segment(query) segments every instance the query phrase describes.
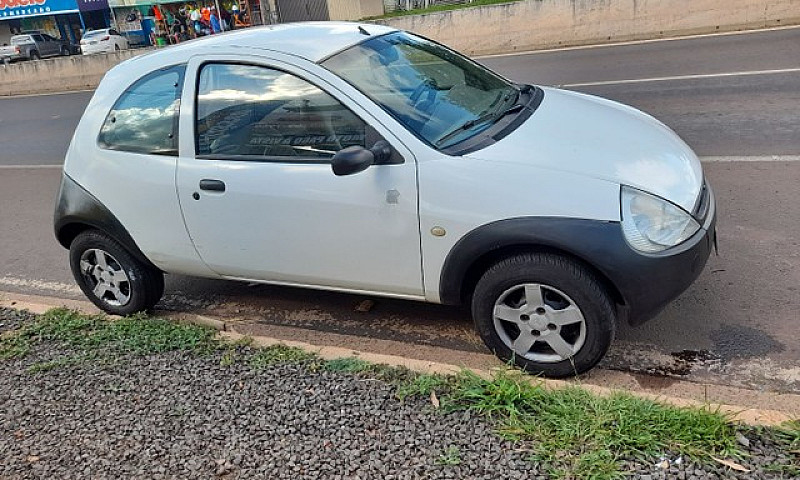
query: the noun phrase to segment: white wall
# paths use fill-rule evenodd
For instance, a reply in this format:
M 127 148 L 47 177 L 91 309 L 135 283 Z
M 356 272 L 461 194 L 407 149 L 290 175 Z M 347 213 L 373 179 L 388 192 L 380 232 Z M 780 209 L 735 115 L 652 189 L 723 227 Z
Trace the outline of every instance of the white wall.
M 669 37 L 683 35 L 800 24 L 800 0 L 525 0 L 516 2 L 386 19 L 377 22 L 429 37 L 468 54 L 491 54 L 562 46 Z
M 329 15 L 331 20 L 344 20 L 349 21 L 358 20 L 365 17 L 382 15 L 384 13 L 383 6 L 383 0 L 328 0 Z
M 124 60 L 149 51 L 151 49 L 134 49 L 108 54 L 103 54 L 87 56 L 77 55 L 66 57 L 58 57 L 34 61 L 28 61 L 16 62 L 6 66 L 0 63 L 0 96 L 78 90 L 96 87 L 107 71 L 114 66 Z

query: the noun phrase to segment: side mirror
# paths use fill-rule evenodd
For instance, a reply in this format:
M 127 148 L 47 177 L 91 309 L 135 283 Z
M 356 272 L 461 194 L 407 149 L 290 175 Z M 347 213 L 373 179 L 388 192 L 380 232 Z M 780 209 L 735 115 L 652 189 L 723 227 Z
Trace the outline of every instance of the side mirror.
M 374 163 L 375 159 L 373 152 L 362 147 L 358 146 L 350 146 L 339 151 L 332 157 L 332 169 L 334 174 L 338 176 L 351 175 L 362 171 L 366 169 Z
M 380 164 L 388 162 L 391 158 L 392 152 L 391 146 L 385 140 L 377 141 L 371 149 L 366 149 L 360 146 L 353 146 L 342 149 L 335 154 L 332 159 L 332 168 L 335 175 L 340 176 L 354 174 L 362 171 L 375 164 Z

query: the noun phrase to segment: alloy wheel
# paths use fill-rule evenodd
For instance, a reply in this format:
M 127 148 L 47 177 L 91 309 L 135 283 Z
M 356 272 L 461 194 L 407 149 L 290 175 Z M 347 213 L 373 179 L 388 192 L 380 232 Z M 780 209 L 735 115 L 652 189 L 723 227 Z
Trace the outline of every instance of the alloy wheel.
M 88 249 L 80 257 L 80 270 L 86 281 L 91 287 L 94 295 L 100 300 L 112 306 L 125 306 L 131 299 L 131 288 L 129 278 L 120 264 L 112 255 L 102 249 Z
M 494 327 L 502 342 L 512 350 L 514 354 L 534 362 L 551 363 L 559 362 L 573 357 L 582 347 L 586 338 L 586 322 L 581 311 L 572 299 L 560 290 L 544 284 L 532 283 L 525 283 L 510 288 L 501 294 L 495 303 L 493 311 Z

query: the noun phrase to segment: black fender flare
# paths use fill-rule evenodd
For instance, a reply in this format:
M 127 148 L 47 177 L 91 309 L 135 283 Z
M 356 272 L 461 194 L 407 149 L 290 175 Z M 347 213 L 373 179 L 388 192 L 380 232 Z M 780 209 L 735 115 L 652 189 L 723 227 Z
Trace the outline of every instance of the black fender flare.
M 443 265 L 440 278 L 440 301 L 445 304 L 463 304 L 465 281 L 470 282 L 471 276 L 482 272 L 476 272 L 474 268 L 484 269 L 502 256 L 523 250 L 536 249 L 558 252 L 577 258 L 599 272 L 604 279 L 610 282 L 608 274 L 597 265 L 596 259 L 607 256 L 611 249 L 618 250 L 624 242 L 618 222 L 557 217 L 520 217 L 497 221 L 478 227 L 463 236 L 450 251 Z
M 143 253 L 127 230 L 111 211 L 96 198 L 65 173 L 62 177 L 62 181 L 57 198 L 54 215 L 54 231 L 56 239 L 65 248 L 69 249 L 71 243 L 78 234 L 87 229 L 92 228 L 102 231 L 118 241 L 129 253 L 149 267 L 160 271 Z
M 474 229 L 459 240 L 448 255 L 443 266 L 440 279 L 440 302 L 447 304 L 462 304 L 466 299 L 470 288 L 490 265 L 504 256 L 523 251 L 540 250 L 571 256 L 592 270 L 618 305 L 618 312 L 632 324 L 637 325 L 655 316 L 669 303 L 689 287 L 703 270 L 714 244 L 715 219 L 682 244 L 662 252 L 649 254 L 634 251 L 626 241 L 619 222 L 555 217 L 522 217 L 493 222 Z

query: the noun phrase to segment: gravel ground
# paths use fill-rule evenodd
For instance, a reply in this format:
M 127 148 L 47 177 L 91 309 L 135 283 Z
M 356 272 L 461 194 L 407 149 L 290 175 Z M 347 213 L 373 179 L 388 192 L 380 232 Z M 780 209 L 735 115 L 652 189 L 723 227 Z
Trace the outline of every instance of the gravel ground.
M 243 362 L 224 366 L 220 355 L 198 356 L 182 353 L 123 358 L 111 363 L 98 361 L 63 366 L 33 375 L 25 370 L 34 363 L 51 360 L 65 353 L 54 346 L 42 345 L 22 360 L 0 362 L 0 479 L 57 478 L 149 478 L 388 479 L 450 478 L 455 479 L 541 479 L 550 478 L 531 461 L 525 445 L 508 442 L 491 433 L 491 426 L 483 419 L 466 412 L 444 414 L 433 410 L 427 399 L 398 400 L 392 385 L 358 376 L 328 372 L 313 372 L 300 365 L 279 365 L 256 371 Z M 762 472 L 765 465 L 790 461 L 768 438 L 760 438 L 755 430 L 746 433 L 750 457 L 742 462 L 756 471 L 736 474 L 725 467 L 703 466 L 682 462 L 662 470 L 657 460 L 628 462 L 631 479 L 791 478 Z M 0 309 L 0 334 L 32 317 Z

